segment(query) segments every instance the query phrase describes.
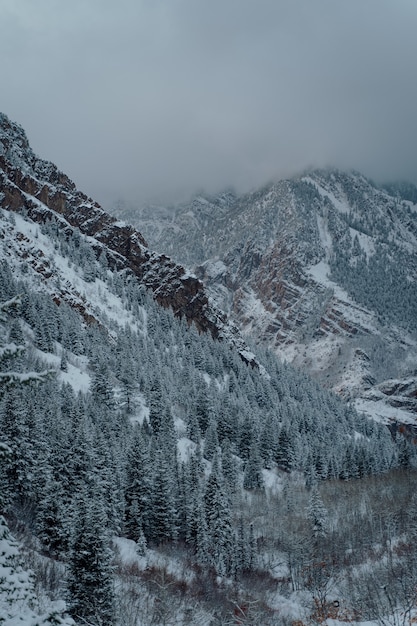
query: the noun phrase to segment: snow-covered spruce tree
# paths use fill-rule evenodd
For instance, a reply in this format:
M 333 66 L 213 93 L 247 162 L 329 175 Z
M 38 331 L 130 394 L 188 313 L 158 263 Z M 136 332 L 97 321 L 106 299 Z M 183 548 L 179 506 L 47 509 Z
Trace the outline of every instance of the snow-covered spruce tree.
M 275 459 L 279 467 L 287 471 L 291 470 L 294 464 L 294 448 L 292 432 L 288 426 L 284 425 L 281 429 L 278 438 L 276 450 L 276 454 Z
M 71 521 L 71 511 L 61 482 L 54 479 L 50 470 L 47 470 L 37 510 L 36 521 L 36 534 L 46 551 L 53 556 L 65 554 L 67 550 L 68 546 Z
M 13 389 L 9 389 L 1 408 L 0 417 L 0 422 L 3 442 L 9 446 L 11 452 L 4 475 L 4 478 L 9 486 L 9 490 L 13 490 L 13 500 L 22 504 L 30 495 L 30 484 L 32 473 L 30 447 L 28 432 L 27 417 L 27 409 L 24 397 L 17 385 Z
M 228 438 L 222 441 L 222 465 L 223 475 L 229 495 L 233 501 L 237 496 L 239 485 L 239 472 L 240 460 L 233 453 L 231 444 Z
M 253 443 L 256 439 L 253 415 L 248 411 L 244 411 L 244 418 L 239 425 L 239 454 L 243 460 L 248 460 L 250 453 Z
M 151 523 L 150 508 L 152 496 L 152 480 L 149 449 L 149 439 L 142 428 L 136 425 L 130 449 L 128 450 L 126 469 L 125 498 L 125 531 L 128 537 L 136 541 L 142 530 L 147 540 L 151 539 Z
M 206 383 L 202 380 L 198 382 L 197 391 L 197 395 L 195 399 L 195 411 L 200 429 L 202 433 L 206 432 L 209 425 L 211 410 L 210 412 L 211 406 L 209 394 Z
M 208 427 L 205 434 L 204 449 L 204 456 L 207 460 L 211 460 L 219 447 L 219 443 L 217 431 L 217 425 L 216 420 L 212 417 L 210 420 Z
M 182 500 L 181 523 L 179 537 L 185 540 L 190 547 L 195 551 L 199 519 L 199 508 L 203 502 L 202 491 L 202 468 L 201 463 L 196 454 L 190 456 L 187 462 L 182 464 L 181 471 L 182 492 L 183 490 Z
M 19 551 L 18 544 L 11 534 L 3 516 L 0 516 L 0 616 L 0 623 L 7 618 L 11 618 L 14 614 L 20 610 L 22 606 L 27 605 L 33 598 L 33 594 L 32 581 L 29 573 L 24 570 Z
M 235 568 L 236 574 L 241 574 L 242 572 L 252 570 L 255 564 L 256 546 L 253 524 L 250 524 L 249 529 L 245 528 L 244 522 L 242 517 L 240 517 L 238 525 L 236 541 L 236 546 L 234 560 L 235 558 Z
M 114 409 L 114 398 L 113 389 L 109 381 L 110 373 L 107 364 L 102 361 L 97 364 L 92 379 L 91 390 L 94 401 L 110 410 Z
M 154 453 L 152 470 L 153 474 L 150 508 L 150 522 L 149 541 L 159 544 L 164 543 L 175 538 L 177 533 L 177 513 L 175 497 L 177 490 L 174 468 L 167 457 L 166 451 L 158 447 Z
M 227 393 L 223 394 L 221 403 L 217 411 L 217 430 L 219 441 L 223 446 L 223 440 L 227 439 L 232 440 L 237 429 L 237 425 L 238 421 L 237 416 L 238 411 L 236 409 L 230 402 L 229 404 Z
M 204 498 L 207 529 L 209 558 L 212 565 L 219 575 L 223 576 L 231 573 L 233 564 L 233 555 L 234 539 L 232 525 L 230 506 L 224 490 L 224 482 L 219 459 L 216 453 L 212 463 L 212 470 L 209 478 L 207 482 Z
M 259 451 L 264 467 L 269 469 L 277 452 L 277 434 L 279 430 L 277 425 L 278 417 L 271 412 L 268 412 L 260 434 L 259 445 Z
M 114 626 L 114 587 L 112 567 L 112 554 L 109 543 L 109 536 L 104 505 L 97 495 L 97 489 L 86 489 L 77 503 L 75 520 L 68 563 L 68 574 L 67 587 L 69 612 L 76 620 L 97 626 Z
M 311 490 L 308 507 L 308 517 L 311 524 L 312 532 L 315 542 L 321 538 L 325 537 L 328 531 L 328 514 L 325 508 L 317 487 L 315 484 Z
M 201 433 L 198 421 L 196 415 L 192 411 L 188 418 L 187 423 L 187 434 L 188 438 L 198 445 L 201 443 Z
M 21 305 L 22 300 L 20 296 L 15 296 L 5 302 L 0 303 L 0 397 L 2 397 L 8 388 L 21 384 L 36 382 L 40 382 L 44 380 L 47 372 L 28 372 L 17 369 L 15 370 L 11 368 L 13 362 L 25 349 L 23 345 L 18 345 L 10 338 L 10 334 L 12 327 L 12 315 L 16 315 Z
M 196 539 L 195 556 L 197 563 L 205 568 L 211 567 L 212 563 L 210 554 L 209 537 L 204 508 L 204 504 L 200 502 L 197 509 L 197 519 L 198 523 Z
M 163 391 L 160 379 L 156 376 L 151 382 L 148 394 L 149 410 L 150 408 L 149 420 L 155 435 L 159 433 L 164 414 L 166 410 L 166 403 L 164 402 Z
M 257 489 L 261 489 L 264 487 L 264 483 L 262 473 L 262 467 L 258 444 L 254 442 L 251 447 L 248 460 L 245 467 L 243 484 L 244 488 L 250 490 Z

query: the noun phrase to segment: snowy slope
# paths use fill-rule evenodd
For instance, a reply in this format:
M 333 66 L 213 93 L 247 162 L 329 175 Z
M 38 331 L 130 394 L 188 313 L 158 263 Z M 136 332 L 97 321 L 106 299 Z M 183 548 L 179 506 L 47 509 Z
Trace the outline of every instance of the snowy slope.
M 410 186 L 378 187 L 355 171 L 347 173 L 336 170 L 313 170 L 291 180 L 279 182 L 242 197 L 229 196 L 226 204 L 214 198 L 196 198 L 191 204 L 173 208 L 167 217 L 138 212 L 135 219 L 153 245 L 170 250 L 178 259 L 198 266 L 197 273 L 209 290 L 211 296 L 230 316 L 242 330 L 260 343 L 272 346 L 278 355 L 311 373 L 323 384 L 335 390 L 348 400 L 361 397 L 374 385 L 389 379 L 405 378 L 416 370 L 417 270 L 417 206 L 410 201 Z M 397 420 L 402 411 L 399 402 L 395 412 L 386 407 L 386 420 Z M 408 405 L 403 419 L 408 420 Z

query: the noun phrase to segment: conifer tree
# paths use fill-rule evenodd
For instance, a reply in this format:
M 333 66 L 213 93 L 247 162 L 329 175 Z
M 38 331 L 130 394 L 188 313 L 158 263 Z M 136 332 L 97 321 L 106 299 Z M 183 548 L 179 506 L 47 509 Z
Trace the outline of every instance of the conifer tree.
M 233 500 L 238 488 L 239 472 L 239 468 L 240 460 L 232 453 L 232 446 L 228 438 L 222 442 L 222 466 L 223 474 L 227 490 Z
M 210 546 L 210 538 L 206 518 L 206 513 L 202 497 L 196 503 L 195 515 L 196 523 L 195 548 L 195 553 L 197 561 L 200 565 L 207 567 L 213 564 L 212 554 L 210 552 L 212 546 Z
M 22 389 L 17 387 L 8 392 L 0 417 L 0 424 L 2 432 L 2 439 L 5 444 L 9 446 L 11 453 L 8 461 L 6 473 L 8 482 L 13 488 L 15 500 L 19 500 L 21 503 L 31 497 L 31 484 L 33 473 L 34 459 L 33 448 L 29 435 L 27 420 L 28 415 L 25 400 Z
M 100 405 L 108 408 L 109 409 L 114 409 L 115 405 L 113 389 L 109 380 L 109 370 L 107 366 L 104 362 L 100 362 L 96 367 L 92 377 L 91 390 L 94 401 Z
M 207 460 L 211 460 L 217 451 L 219 446 L 219 442 L 217 432 L 217 426 L 215 418 L 211 418 L 209 425 L 205 434 L 204 451 L 204 455 Z
M 218 457 L 215 455 L 212 465 L 212 470 L 208 480 L 204 497 L 209 545 L 209 552 L 211 563 L 216 570 L 221 575 L 226 575 L 231 572 L 232 562 L 233 534 L 230 507 L 224 489 L 224 482 Z
M 49 470 L 46 475 L 44 485 L 40 495 L 36 518 L 36 533 L 45 549 L 52 555 L 61 555 L 67 551 L 69 543 L 71 523 L 71 512 L 69 503 L 65 501 L 63 495 L 64 488 L 62 484 L 55 480 L 52 476 L 52 472 Z
M 0 620 L 5 622 L 13 617 L 18 618 L 18 615 L 12 615 L 16 612 L 16 607 L 27 601 L 32 600 L 33 591 L 31 578 L 29 573 L 24 570 L 22 561 L 17 542 L 12 536 L 8 527 L 6 521 L 2 515 L 0 515 L 0 595 L 2 602 L 0 602 Z
M 100 626 L 114 626 L 114 588 L 111 562 L 112 556 L 110 548 L 106 517 L 103 504 L 97 497 L 93 488 L 91 492 L 84 492 L 77 504 L 76 514 L 69 558 L 69 566 L 67 586 L 69 612 L 77 621 Z
M 328 531 L 328 515 L 318 490 L 317 485 L 315 485 L 311 491 L 308 507 L 308 517 L 310 521 L 312 529 L 312 533 L 315 540 L 319 538 L 325 537 Z
M 260 436 L 259 447 L 259 453 L 263 462 L 264 467 L 270 468 L 273 460 L 276 458 L 277 436 L 277 421 L 275 415 L 269 412 L 263 425 Z
M 245 489 L 260 489 L 264 487 L 264 483 L 262 473 L 262 468 L 261 459 L 259 453 L 258 445 L 254 443 L 251 448 L 249 454 L 249 458 L 246 464 L 244 475 L 243 485 Z
M 197 444 L 200 444 L 201 440 L 201 433 L 198 421 L 195 413 L 191 412 L 191 413 L 187 421 L 187 435 L 191 440 Z
M 287 426 L 283 426 L 279 434 L 277 444 L 276 461 L 279 466 L 280 467 L 286 470 L 291 470 L 294 464 L 294 447 L 290 431 Z
M 196 550 L 200 522 L 201 518 L 202 505 L 203 501 L 201 480 L 200 477 L 202 473 L 201 461 L 198 459 L 197 454 L 193 454 L 184 467 L 184 501 L 185 515 L 185 541 Z
M 199 381 L 197 388 L 198 389 L 196 399 L 195 412 L 199 425 L 201 433 L 205 433 L 209 424 L 210 418 L 210 401 L 209 394 L 206 383 L 203 381 Z
M 125 495 L 125 528 L 128 537 L 137 541 L 138 532 L 141 528 L 148 541 L 152 535 L 151 522 L 152 482 L 150 457 L 148 447 L 148 441 L 142 429 L 138 425 L 135 429 L 132 443 L 127 456 Z
M 174 539 L 176 535 L 176 520 L 177 514 L 173 496 L 172 485 L 172 478 L 170 475 L 170 469 L 168 465 L 160 455 L 158 455 L 159 465 L 159 469 L 155 469 L 155 474 L 153 483 L 151 507 L 151 528 L 150 535 L 152 540 L 157 544 L 165 543 L 169 540 Z
M 158 435 L 165 411 L 165 404 L 162 395 L 163 395 L 161 383 L 159 378 L 155 376 L 151 383 L 148 395 L 149 400 L 148 401 L 150 413 L 149 414 L 149 418 L 150 424 L 155 435 Z

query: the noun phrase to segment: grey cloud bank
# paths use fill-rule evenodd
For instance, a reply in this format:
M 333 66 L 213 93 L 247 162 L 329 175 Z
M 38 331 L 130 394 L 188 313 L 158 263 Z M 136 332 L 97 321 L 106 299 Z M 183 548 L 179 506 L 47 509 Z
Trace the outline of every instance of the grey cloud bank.
M 417 37 L 417 3 L 413 0 L 257 0 L 118 0 L 72 0 L 71 4 L 49 0 L 0 0 L 0 52 L 2 60 L 2 83 L 1 110 L 23 125 L 37 154 L 52 161 L 72 177 L 79 187 L 108 207 L 119 196 L 138 203 L 149 201 L 171 202 L 202 188 L 212 193 L 230 185 L 242 192 L 275 178 L 290 175 L 309 166 L 333 165 L 358 169 L 378 180 L 404 178 L 417 183 Z

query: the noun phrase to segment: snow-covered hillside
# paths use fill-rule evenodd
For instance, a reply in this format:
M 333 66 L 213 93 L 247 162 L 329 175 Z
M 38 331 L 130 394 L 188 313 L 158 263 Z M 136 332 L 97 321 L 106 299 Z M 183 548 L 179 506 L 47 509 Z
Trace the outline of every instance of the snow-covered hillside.
M 163 216 L 146 211 L 129 214 L 142 229 L 153 245 L 165 249 L 177 259 L 197 267 L 196 272 L 208 289 L 213 300 L 228 313 L 242 331 L 260 343 L 272 347 L 280 357 L 307 371 L 325 385 L 349 400 L 360 398 L 359 406 L 378 419 L 412 421 L 417 412 L 412 394 L 401 408 L 401 398 L 397 397 L 396 410 L 389 410 L 394 402 L 386 403 L 387 394 L 370 393 L 374 386 L 390 380 L 415 378 L 417 366 L 417 205 L 413 204 L 412 186 L 396 185 L 381 189 L 356 172 L 345 173 L 335 170 L 313 170 L 293 179 L 277 183 L 241 197 L 227 194 L 218 198 L 197 197 L 188 205 L 177 207 Z

